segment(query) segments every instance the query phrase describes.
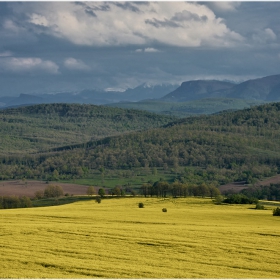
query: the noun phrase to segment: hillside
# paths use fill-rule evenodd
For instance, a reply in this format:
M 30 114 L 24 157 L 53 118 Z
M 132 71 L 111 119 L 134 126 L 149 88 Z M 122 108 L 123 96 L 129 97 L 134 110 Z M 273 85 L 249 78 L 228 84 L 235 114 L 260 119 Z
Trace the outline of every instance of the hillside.
M 235 85 L 233 83 L 211 80 L 197 80 L 191 81 L 183 82 L 180 87 L 160 99 L 162 100 L 172 102 L 183 102 L 207 98 L 226 97 L 220 92 L 231 88 Z
M 272 75 L 274 76 L 269 76 L 262 78 L 250 80 L 239 84 L 224 92 L 227 96 L 229 96 L 233 98 L 252 99 L 268 101 L 279 101 L 280 99 L 280 75 Z
M 7 157 L 1 160 L 6 162 L 2 167 L 2 174 L 9 174 L 9 169 L 17 167 L 14 176 L 23 176 L 26 172 L 26 167 L 31 173 L 30 177 L 36 179 L 39 174 L 52 174 L 54 170 L 61 176 L 75 176 L 81 177 L 86 176 L 95 170 L 115 170 L 122 169 L 131 170 L 135 168 L 156 168 L 173 171 L 177 180 L 184 182 L 194 182 L 200 180 L 223 184 L 233 181 L 245 181 L 249 183 L 259 179 L 280 173 L 280 103 L 273 103 L 233 112 L 225 112 L 217 115 L 186 118 L 174 121 L 160 128 L 154 128 L 140 132 L 135 132 L 74 145 L 68 145 L 55 150 L 49 153 L 44 153 L 37 156 Z M 72 172 L 76 167 L 80 167 L 79 172 Z
M 212 114 L 227 110 L 239 110 L 264 103 L 265 102 L 254 100 L 249 100 L 229 98 L 203 98 L 205 99 L 196 100 L 185 102 L 169 102 L 161 100 L 146 100 L 135 102 L 122 102 L 105 105 L 107 106 L 120 108 L 133 109 L 143 110 L 160 114 L 171 115 L 182 118 L 192 116 L 204 114 Z
M 44 104 L 40 105 L 35 105 L 10 109 L 0 110 L 0 127 L 1 133 L 0 154 L 35 152 L 45 150 L 54 147 L 84 142 L 109 136 L 118 135 L 130 131 L 147 129 L 163 125 L 175 119 L 174 117 L 162 116 L 151 113 L 132 110 L 113 108 L 91 105 L 65 104 Z

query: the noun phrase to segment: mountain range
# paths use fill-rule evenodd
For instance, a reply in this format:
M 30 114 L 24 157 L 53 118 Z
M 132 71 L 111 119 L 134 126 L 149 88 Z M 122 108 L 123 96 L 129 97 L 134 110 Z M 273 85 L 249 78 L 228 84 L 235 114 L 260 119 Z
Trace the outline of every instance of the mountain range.
M 93 89 L 86 89 L 79 92 L 62 92 L 54 94 L 21 94 L 17 97 L 7 97 L 9 96 L 0 97 L 0 107 L 14 107 L 24 105 L 30 105 L 46 103 L 70 103 L 87 104 L 102 105 L 111 103 L 115 103 L 123 101 L 127 101 L 134 102 L 139 101 L 143 99 L 148 99 L 159 98 L 163 96 L 176 89 L 178 85 L 167 84 L 157 85 L 150 85 L 145 83 L 135 88 L 129 88 L 124 91 L 105 90 Z
M 219 81 L 215 80 L 200 80 L 184 82 L 178 88 L 166 95 L 161 98 L 161 100 L 166 101 L 179 102 L 183 102 L 202 99 L 207 98 L 231 98 L 251 100 L 272 101 L 280 101 L 280 75 L 267 76 L 267 77 L 250 80 L 243 82 L 239 84 L 235 84 L 230 82 Z
M 86 89 L 79 92 L 64 92 L 53 94 L 21 94 L 17 97 L 7 97 L 9 96 L 0 97 L 0 107 L 13 107 L 25 105 L 48 103 L 73 103 L 84 104 L 107 105 L 118 107 L 123 107 L 124 103 L 126 108 L 132 107 L 142 109 L 143 101 L 148 102 L 153 102 L 152 106 L 162 106 L 163 103 L 172 103 L 174 108 L 174 103 L 191 102 L 199 100 L 203 100 L 207 103 L 212 99 L 223 99 L 240 100 L 247 100 L 251 102 L 248 106 L 254 101 L 258 103 L 272 102 L 280 100 L 280 75 L 272 75 L 266 77 L 244 81 L 238 84 L 226 81 L 210 80 L 195 80 L 183 82 L 180 86 L 171 84 L 153 85 L 143 84 L 135 88 L 129 88 L 123 92 L 94 89 Z M 234 106 L 229 109 L 236 109 Z M 173 109 L 166 109 L 168 112 Z M 184 107 L 179 110 L 184 111 Z

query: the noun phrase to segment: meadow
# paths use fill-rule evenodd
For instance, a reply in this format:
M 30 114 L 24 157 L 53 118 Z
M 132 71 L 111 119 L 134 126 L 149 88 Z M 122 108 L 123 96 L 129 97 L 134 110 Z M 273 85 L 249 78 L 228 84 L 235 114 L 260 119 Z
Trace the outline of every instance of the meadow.
M 0 278 L 276 278 L 280 276 L 279 255 L 280 218 L 272 216 L 272 210 L 255 210 L 253 205 L 214 205 L 210 199 L 194 198 L 162 199 L 154 198 L 132 197 L 124 198 L 103 199 L 100 204 L 93 201 L 82 201 L 60 206 L 33 208 L 0 210 Z M 143 202 L 145 207 L 139 209 L 138 202 Z M 167 208 L 167 212 L 162 212 L 162 208 Z

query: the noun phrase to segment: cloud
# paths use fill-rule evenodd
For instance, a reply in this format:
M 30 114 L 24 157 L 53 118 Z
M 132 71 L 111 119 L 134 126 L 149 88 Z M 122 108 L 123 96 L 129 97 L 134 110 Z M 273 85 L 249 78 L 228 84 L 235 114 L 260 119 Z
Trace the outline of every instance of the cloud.
M 22 21 L 22 26 L 27 27 L 34 32 L 43 33 L 56 37 L 65 39 L 77 45 L 96 46 L 116 46 L 139 45 L 151 44 L 153 42 L 172 46 L 187 47 L 214 46 L 219 47 L 234 46 L 243 42 L 243 37 L 239 34 L 229 29 L 222 18 L 216 17 L 212 10 L 205 5 L 199 3 L 187 2 L 162 2 L 147 2 L 143 4 L 136 2 L 105 2 L 46 2 L 24 3 L 26 20 Z M 23 6 L 16 3 L 12 3 L 14 12 L 23 15 Z M 10 29 L 17 28 L 10 23 Z M 231 7 L 235 6 L 231 3 Z
M 0 59 L 0 63 L 2 70 L 7 71 L 16 72 L 20 73 L 21 72 L 31 72 L 35 73 L 38 71 L 46 72 L 52 74 L 56 74 L 60 73 L 58 71 L 59 67 L 53 62 L 48 60 L 43 60 L 39 58 L 28 58 L 18 57 L 20 58 L 14 57 L 8 57 L 10 58 L 5 58 L 1 60 Z
M 275 41 L 277 38 L 277 37 L 273 30 L 269 28 L 265 28 L 267 29 L 261 30 L 257 32 L 252 35 L 252 39 L 257 43 L 264 44 L 266 43 Z
M 90 67 L 87 65 L 81 60 L 73 58 L 70 57 L 70 58 L 65 59 L 64 64 L 65 67 L 71 70 L 79 70 L 86 71 L 90 70 Z
M 206 3 L 215 10 L 217 10 L 221 12 L 235 12 L 240 5 L 241 3 L 237 1 L 232 2 L 228 1 L 220 1 L 216 2 L 212 2 Z
M 154 48 L 148 47 L 149 48 L 140 49 L 136 49 L 135 52 L 146 52 L 150 53 L 161 52 L 160 50 Z

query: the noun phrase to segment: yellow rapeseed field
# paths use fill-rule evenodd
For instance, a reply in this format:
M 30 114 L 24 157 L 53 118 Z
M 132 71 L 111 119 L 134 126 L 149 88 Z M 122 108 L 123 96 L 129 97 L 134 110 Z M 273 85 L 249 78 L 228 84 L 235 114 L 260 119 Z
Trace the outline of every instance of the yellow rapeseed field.
M 0 278 L 160 278 L 278 278 L 280 274 L 279 257 L 280 225 L 280 217 L 272 216 L 272 210 L 253 210 L 254 206 L 244 205 L 214 205 L 210 199 L 189 198 L 181 199 L 131 198 L 121 198 L 119 199 L 105 199 L 99 204 L 92 201 L 75 203 L 61 206 L 21 209 L 0 210 Z M 138 202 L 144 202 L 145 208 L 138 208 Z M 163 207 L 167 208 L 167 212 L 162 212 Z

